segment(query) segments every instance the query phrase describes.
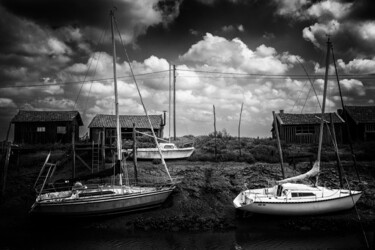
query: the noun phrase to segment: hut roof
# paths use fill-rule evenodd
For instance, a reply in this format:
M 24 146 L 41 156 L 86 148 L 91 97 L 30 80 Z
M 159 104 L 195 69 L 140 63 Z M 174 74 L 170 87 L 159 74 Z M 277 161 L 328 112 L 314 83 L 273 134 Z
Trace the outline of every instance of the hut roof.
M 320 120 L 321 114 L 315 113 L 303 114 L 283 113 L 279 113 L 276 115 L 281 125 L 294 125 L 315 124 L 320 124 L 321 120 L 321 118 Z M 331 113 L 325 113 L 324 115 L 324 119 L 325 121 L 330 122 L 330 114 L 333 114 L 333 123 L 344 123 L 344 120 L 335 112 Z
M 147 116 L 143 115 L 120 115 L 120 126 L 123 128 L 132 128 L 134 123 L 136 127 L 137 128 L 150 128 Z M 116 116 L 114 115 L 109 115 L 97 114 L 92 120 L 88 127 L 91 128 L 115 128 L 116 126 Z M 159 129 L 162 125 L 162 115 L 149 115 L 152 125 L 154 129 Z
M 375 123 L 375 106 L 345 106 L 345 109 L 350 117 L 357 123 Z
M 18 114 L 14 116 L 14 117 L 11 122 L 14 123 L 40 122 L 51 122 L 68 121 L 72 121 L 77 118 L 78 125 L 82 127 L 83 123 L 80 114 L 78 111 L 37 111 L 23 110 L 19 110 Z

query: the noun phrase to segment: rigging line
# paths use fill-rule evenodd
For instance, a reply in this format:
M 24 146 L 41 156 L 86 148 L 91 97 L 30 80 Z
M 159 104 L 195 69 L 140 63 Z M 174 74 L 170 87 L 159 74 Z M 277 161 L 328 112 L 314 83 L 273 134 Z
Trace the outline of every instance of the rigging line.
M 115 22 L 115 26 L 119 36 L 121 44 L 124 50 L 125 55 L 129 66 L 132 77 L 138 92 L 143 108 L 148 120 L 152 133 L 160 155 L 163 166 L 164 166 L 170 180 L 173 184 L 173 182 L 172 178 L 167 167 L 163 156 L 158 142 L 156 136 L 150 119 L 144 104 L 143 100 L 138 84 L 134 75 L 134 74 L 130 60 L 124 44 L 122 39 L 121 34 L 118 28 L 117 21 L 117 20 L 113 15 L 113 18 Z
M 297 103 L 299 100 L 303 92 L 302 90 L 304 89 L 307 83 L 307 81 L 305 81 L 305 83 L 302 88 L 303 89 L 299 91 L 298 90 L 299 94 L 296 100 L 293 105 L 291 112 L 293 112 L 294 108 L 297 104 Z
M 82 89 L 84 84 L 86 80 L 86 78 L 88 75 L 89 69 L 90 71 L 91 65 L 93 60 L 90 60 L 88 69 L 87 70 L 85 74 L 84 79 L 82 82 L 81 86 L 77 95 L 73 109 L 74 110 L 75 110 L 77 103 L 78 100 Z
M 313 90 L 316 97 L 318 103 L 321 109 L 321 105 L 319 100 L 315 89 L 313 83 L 310 78 L 310 77 L 306 69 L 302 63 L 298 58 L 297 56 L 296 58 L 297 60 L 300 64 L 306 74 L 307 77 Z
M 91 81 L 90 88 L 88 94 L 86 96 L 86 101 L 84 106 L 83 115 L 85 114 L 87 108 L 89 96 L 90 96 L 93 83 L 93 81 Z M 94 77 L 96 74 L 98 65 L 100 58 L 102 54 L 102 52 L 99 52 L 99 54 L 96 64 L 94 72 Z M 100 45 L 103 41 L 104 36 L 105 37 L 107 29 L 106 28 L 101 39 L 100 40 Z
M 89 66 L 85 74 L 84 79 L 82 83 L 76 98 L 75 103 L 73 109 L 74 110 L 75 110 L 79 97 L 85 82 L 87 77 L 92 64 L 93 59 L 91 60 L 90 61 Z M 106 30 L 105 28 L 102 34 L 102 35 L 99 40 L 99 44 L 101 44 L 101 40 L 103 39 L 105 32 L 106 34 Z

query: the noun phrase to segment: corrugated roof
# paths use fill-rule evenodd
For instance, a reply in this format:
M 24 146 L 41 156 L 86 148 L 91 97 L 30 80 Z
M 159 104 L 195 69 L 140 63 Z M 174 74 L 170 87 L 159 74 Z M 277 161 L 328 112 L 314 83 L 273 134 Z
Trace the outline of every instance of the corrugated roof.
M 375 106 L 345 106 L 345 110 L 346 109 L 349 116 L 357 123 L 375 123 Z
M 316 113 L 304 114 L 283 113 L 278 113 L 277 115 L 280 122 L 284 125 L 290 125 L 311 124 L 320 124 L 321 120 L 320 121 L 321 114 Z M 333 116 L 333 123 L 344 123 L 343 119 L 336 113 L 334 111 Z M 330 122 L 330 114 L 332 113 L 325 113 L 324 116 L 324 120 L 328 122 Z
M 82 126 L 83 124 L 80 114 L 78 111 L 37 111 L 23 110 L 19 110 L 18 114 L 12 119 L 12 123 L 25 122 L 45 122 L 66 121 L 72 121 L 76 118 L 79 126 Z
M 133 127 L 133 123 L 135 124 L 136 128 L 150 128 L 147 116 L 143 115 L 120 115 L 120 124 L 122 128 L 131 128 Z M 91 128 L 115 128 L 116 126 L 116 116 L 114 115 L 109 115 L 97 114 L 92 120 L 88 127 Z M 162 122 L 162 115 L 149 115 L 152 125 L 154 129 L 160 129 Z

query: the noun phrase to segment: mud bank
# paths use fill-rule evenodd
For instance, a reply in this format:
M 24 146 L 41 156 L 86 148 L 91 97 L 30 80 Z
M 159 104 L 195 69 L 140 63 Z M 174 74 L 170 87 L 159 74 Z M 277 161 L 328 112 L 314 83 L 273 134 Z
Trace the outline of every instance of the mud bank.
M 141 213 L 135 213 L 120 215 L 121 220 L 110 218 L 103 224 L 103 219 L 96 221 L 92 219 L 84 226 L 88 228 L 98 228 L 110 226 L 114 226 L 121 221 L 121 225 L 131 230 L 199 231 L 206 230 L 226 230 L 237 227 L 239 223 L 245 223 L 252 224 L 256 227 L 263 226 L 277 230 L 352 230 L 360 227 L 357 215 L 354 209 L 337 214 L 320 216 L 286 217 L 265 216 L 237 213 L 232 204 L 232 200 L 244 187 L 245 182 L 249 188 L 265 187 L 272 184 L 281 177 L 280 164 L 259 163 L 251 164 L 235 162 L 209 162 L 171 161 L 168 164 L 172 176 L 180 176 L 181 180 L 172 196 L 159 208 L 145 211 Z M 26 169 L 21 166 L 17 169 L 11 169 L 7 183 L 7 191 L 0 207 L 0 230 L 15 230 L 20 227 L 31 226 L 36 220 L 30 220 L 28 212 L 35 198 L 35 194 L 32 189 L 37 172 L 40 166 Z M 365 192 L 357 204 L 357 208 L 362 224 L 366 230 L 374 231 L 375 219 L 375 173 L 373 164 L 361 161 L 359 171 L 362 183 L 354 180 L 355 173 L 349 164 L 344 163 L 344 167 L 353 189 L 360 189 Z M 329 187 L 338 186 L 338 177 L 336 173 L 336 167 L 334 163 L 322 163 L 323 172 L 320 178 L 322 184 Z M 164 174 L 161 166 L 150 162 L 139 162 L 139 176 L 159 176 Z M 286 164 L 286 175 L 291 176 L 309 169 L 309 163 L 300 163 L 297 170 Z M 59 177 L 66 175 L 69 169 L 60 169 Z M 133 166 L 129 162 L 129 175 L 132 175 Z

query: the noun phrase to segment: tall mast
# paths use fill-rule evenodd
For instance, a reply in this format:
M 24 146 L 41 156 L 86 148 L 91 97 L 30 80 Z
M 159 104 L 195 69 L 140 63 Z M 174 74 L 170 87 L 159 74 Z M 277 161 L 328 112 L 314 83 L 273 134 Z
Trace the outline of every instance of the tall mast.
M 323 138 L 324 118 L 326 100 L 327 86 L 328 79 L 329 63 L 329 59 L 331 43 L 329 39 L 329 37 L 327 43 L 326 65 L 325 77 L 324 81 L 323 94 L 323 99 L 321 117 L 320 129 L 319 138 L 318 152 L 317 159 L 314 164 L 311 170 L 303 174 L 285 179 L 276 182 L 280 184 L 290 182 L 294 182 L 315 176 L 316 177 L 316 181 L 315 185 L 318 185 L 318 178 L 320 170 L 320 166 L 321 154 Z
M 121 163 L 122 157 L 122 151 L 121 153 L 122 148 L 121 131 L 119 115 L 118 102 L 117 78 L 116 75 L 116 50 L 114 34 L 114 24 L 113 26 L 114 20 L 114 11 L 112 10 L 110 11 L 111 21 L 112 42 L 113 48 L 113 67 L 114 83 L 115 101 L 115 105 L 116 125 L 117 145 L 117 161 Z M 122 177 L 120 173 L 120 185 L 122 185 Z
M 326 101 L 326 97 L 328 81 L 329 64 L 330 62 L 329 57 L 330 59 L 330 50 L 331 44 L 329 36 L 328 38 L 327 44 L 326 61 L 326 65 L 324 82 L 323 97 L 322 104 L 320 129 L 319 140 L 318 153 L 317 157 L 317 161 L 320 163 L 321 158 L 321 154 L 323 137 L 324 119 L 325 107 Z M 316 176 L 316 186 L 318 182 L 318 176 Z

